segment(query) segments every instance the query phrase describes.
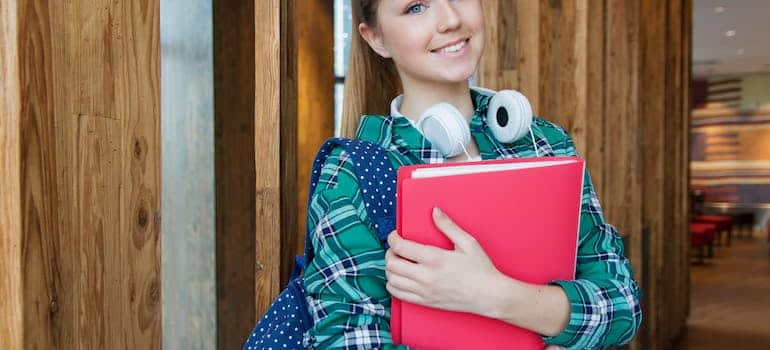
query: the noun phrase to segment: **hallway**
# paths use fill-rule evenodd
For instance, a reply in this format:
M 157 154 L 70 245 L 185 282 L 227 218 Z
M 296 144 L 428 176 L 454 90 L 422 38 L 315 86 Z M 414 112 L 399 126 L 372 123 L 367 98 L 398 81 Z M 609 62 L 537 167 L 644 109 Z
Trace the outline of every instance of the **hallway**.
M 752 238 L 733 238 L 733 244 L 729 247 L 715 247 L 715 258 L 706 260 L 705 264 L 691 266 L 691 312 L 687 324 L 687 330 L 682 340 L 675 348 L 680 350 L 691 349 L 770 349 L 770 246 L 767 240 L 767 233 L 757 231 Z

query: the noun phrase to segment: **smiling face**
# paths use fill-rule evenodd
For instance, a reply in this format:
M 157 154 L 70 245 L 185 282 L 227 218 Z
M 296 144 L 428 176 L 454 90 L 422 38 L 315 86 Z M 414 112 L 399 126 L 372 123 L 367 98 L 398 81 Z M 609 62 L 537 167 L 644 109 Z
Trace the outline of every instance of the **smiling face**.
M 414 80 L 425 82 L 454 83 L 467 80 L 475 71 L 484 47 L 484 27 L 481 0 L 380 0 L 377 9 L 376 27 L 361 23 L 358 30 L 375 52 L 384 57 L 392 57 L 404 82 Z

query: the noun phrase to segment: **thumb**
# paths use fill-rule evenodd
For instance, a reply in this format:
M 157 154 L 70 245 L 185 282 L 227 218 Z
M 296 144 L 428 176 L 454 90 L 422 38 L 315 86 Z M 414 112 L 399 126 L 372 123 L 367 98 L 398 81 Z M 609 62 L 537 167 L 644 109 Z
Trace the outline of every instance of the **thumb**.
M 435 225 L 451 240 L 454 243 L 455 247 L 464 251 L 477 244 L 476 239 L 461 228 L 450 218 L 442 211 L 438 207 L 434 207 L 432 214 Z

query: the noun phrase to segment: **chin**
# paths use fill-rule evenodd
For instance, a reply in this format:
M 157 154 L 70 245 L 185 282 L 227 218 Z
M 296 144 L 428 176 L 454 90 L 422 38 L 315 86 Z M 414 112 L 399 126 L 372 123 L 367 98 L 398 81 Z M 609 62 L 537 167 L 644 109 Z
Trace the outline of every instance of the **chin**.
M 466 81 L 471 78 L 471 77 L 475 71 L 475 66 L 473 67 L 455 71 L 448 71 L 441 75 L 441 80 L 450 83 L 456 83 Z

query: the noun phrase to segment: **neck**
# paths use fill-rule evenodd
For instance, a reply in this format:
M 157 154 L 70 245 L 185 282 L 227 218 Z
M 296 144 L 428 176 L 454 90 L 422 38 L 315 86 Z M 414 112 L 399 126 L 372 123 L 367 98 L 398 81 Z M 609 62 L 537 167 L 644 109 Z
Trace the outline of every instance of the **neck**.
M 428 108 L 433 105 L 442 102 L 451 103 L 470 122 L 474 112 L 474 108 L 469 89 L 469 85 L 467 81 L 449 84 L 445 83 L 433 83 L 417 81 L 403 81 L 404 95 L 399 111 L 408 118 L 416 122 L 421 114 Z

